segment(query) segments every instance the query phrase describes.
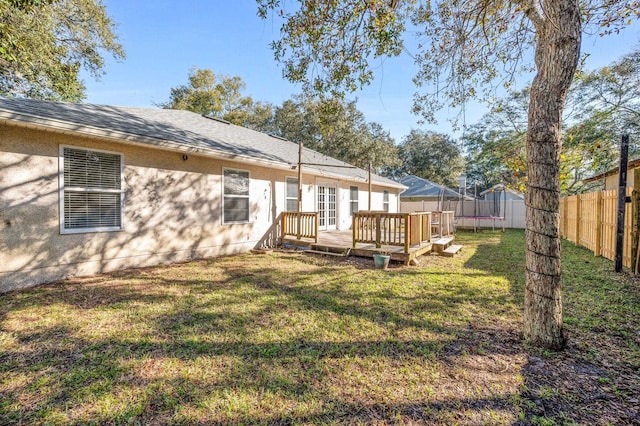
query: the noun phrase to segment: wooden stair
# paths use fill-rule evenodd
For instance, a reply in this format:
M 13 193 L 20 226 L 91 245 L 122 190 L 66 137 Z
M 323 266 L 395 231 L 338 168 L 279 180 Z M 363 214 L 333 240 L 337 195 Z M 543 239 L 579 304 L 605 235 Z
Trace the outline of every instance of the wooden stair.
M 351 248 L 339 247 L 333 246 L 317 245 L 313 244 L 310 249 L 304 251 L 304 253 L 325 255 L 329 256 L 342 257 L 348 257 L 350 254 Z
M 453 235 L 448 237 L 439 238 L 437 239 L 432 241 L 432 247 L 434 252 L 441 255 L 452 243 L 454 239 Z
M 460 251 L 461 250 L 463 246 L 461 245 L 450 245 L 450 246 L 443 250 L 441 254 L 442 256 L 449 257 L 454 257 L 456 253 Z

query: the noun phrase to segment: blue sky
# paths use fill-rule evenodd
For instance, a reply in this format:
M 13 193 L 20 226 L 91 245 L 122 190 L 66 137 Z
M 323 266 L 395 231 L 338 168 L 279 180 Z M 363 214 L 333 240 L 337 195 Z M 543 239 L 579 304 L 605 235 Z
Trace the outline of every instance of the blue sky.
M 118 25 L 117 31 L 128 58 L 119 63 L 109 59 L 105 68 L 106 74 L 96 81 L 89 75 L 83 75 L 87 89 L 87 102 L 123 106 L 151 107 L 168 99 L 171 88 L 186 83 L 189 69 L 193 67 L 212 69 L 215 73 L 241 77 L 247 85 L 244 95 L 250 95 L 254 99 L 278 104 L 300 91 L 300 87 L 284 80 L 281 75 L 281 68 L 274 60 L 268 44 L 279 36 L 279 24 L 271 20 L 261 20 L 256 15 L 255 0 L 214 1 L 193 0 L 183 4 L 165 0 L 148 2 L 113 0 L 103 0 L 109 14 Z M 414 127 L 456 135 L 447 119 L 460 111 L 445 109 L 438 114 L 439 125 L 418 125 L 418 117 L 411 114 L 412 98 L 415 89 L 412 82 L 416 69 L 409 55 L 385 60 L 376 70 L 376 78 L 371 86 L 350 96 L 358 98 L 358 106 L 368 120 L 381 123 L 398 142 Z M 619 35 L 605 38 L 587 37 L 583 43 L 583 51 L 590 54 L 585 65 L 589 69 L 604 66 L 636 48 L 640 41 L 640 25 L 636 23 Z M 486 107 L 478 103 L 468 103 L 465 109 L 466 124 L 474 124 L 486 111 Z M 518 81 L 523 85 L 528 82 L 525 76 Z

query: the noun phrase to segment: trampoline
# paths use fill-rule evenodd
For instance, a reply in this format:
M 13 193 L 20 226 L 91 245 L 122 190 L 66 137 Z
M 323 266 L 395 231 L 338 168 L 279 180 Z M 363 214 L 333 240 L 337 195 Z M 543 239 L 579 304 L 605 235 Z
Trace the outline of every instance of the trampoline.
M 460 197 L 461 201 L 456 206 L 455 213 L 456 219 L 463 220 L 472 220 L 475 233 L 482 221 L 491 221 L 493 230 L 495 231 L 497 220 L 503 231 L 505 227 L 506 197 L 506 188 L 503 184 L 496 185 L 478 195 L 477 190 L 478 184 L 474 182 L 473 187 L 474 192 L 472 201 L 467 201 L 462 197 L 466 197 L 466 187 Z

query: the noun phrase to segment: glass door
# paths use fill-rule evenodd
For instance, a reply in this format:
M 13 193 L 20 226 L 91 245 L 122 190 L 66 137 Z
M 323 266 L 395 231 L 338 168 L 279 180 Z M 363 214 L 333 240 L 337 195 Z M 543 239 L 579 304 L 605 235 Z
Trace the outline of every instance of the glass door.
M 317 186 L 317 210 L 319 214 L 319 230 L 335 230 L 337 222 L 337 198 L 336 196 L 337 192 L 335 187 L 323 186 Z

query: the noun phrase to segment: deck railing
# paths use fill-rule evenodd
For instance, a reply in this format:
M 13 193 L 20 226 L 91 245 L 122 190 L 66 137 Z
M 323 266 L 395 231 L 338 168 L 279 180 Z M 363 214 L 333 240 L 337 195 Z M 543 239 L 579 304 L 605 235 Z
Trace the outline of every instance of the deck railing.
M 362 211 L 353 214 L 353 221 L 352 225 L 353 237 L 353 247 L 355 248 L 357 243 L 374 243 L 378 249 L 384 245 L 393 246 L 400 246 L 404 248 L 404 252 L 408 254 L 410 246 L 419 244 L 430 241 L 432 228 L 431 223 L 431 212 L 401 213 L 393 213 L 370 211 Z
M 454 231 L 454 211 L 436 211 L 432 213 L 432 233 L 437 235 L 441 238 L 446 237 L 453 235 Z
M 317 244 L 318 240 L 319 216 L 317 212 L 283 212 L 282 217 L 282 236 L 294 236 L 298 239 L 303 238 L 313 238 Z
M 413 245 L 431 241 L 432 237 L 432 228 L 433 214 L 430 212 L 415 212 L 410 214 L 410 224 L 411 234 L 410 244 Z

